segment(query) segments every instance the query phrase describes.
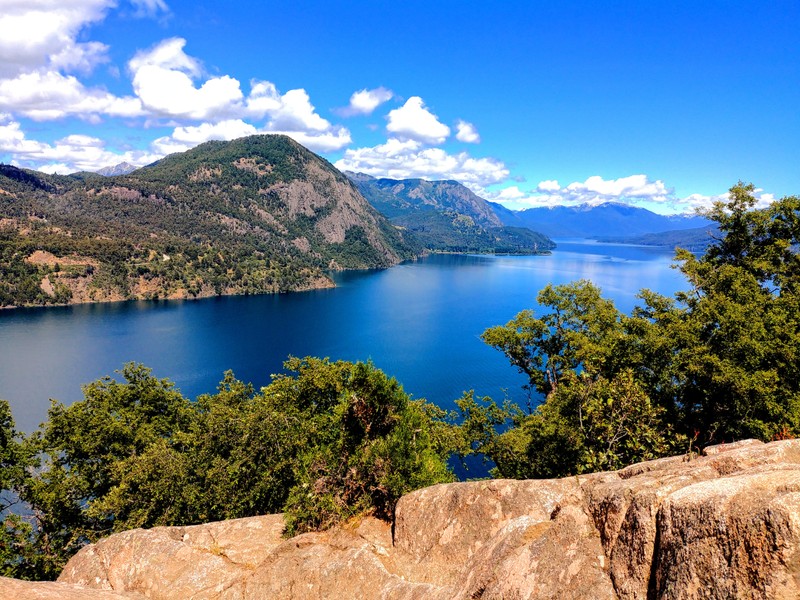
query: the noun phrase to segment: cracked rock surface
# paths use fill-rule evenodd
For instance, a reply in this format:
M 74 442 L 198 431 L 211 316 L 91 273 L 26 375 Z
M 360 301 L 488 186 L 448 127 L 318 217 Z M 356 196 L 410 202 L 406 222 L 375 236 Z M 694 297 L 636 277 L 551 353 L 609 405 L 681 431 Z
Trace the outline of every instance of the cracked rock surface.
M 367 518 L 324 532 L 283 539 L 281 514 L 184 527 L 162 527 L 115 534 L 81 550 L 68 564 L 58 582 L 29 583 L 0 578 L 0 597 L 44 599 L 57 598 L 116 599 L 125 598 L 242 600 L 267 598 L 506 599 L 602 599 L 800 598 L 800 439 L 764 444 L 751 440 L 708 448 L 701 457 L 673 457 L 634 465 L 618 471 L 552 480 L 492 480 L 439 485 L 413 492 L 399 500 L 393 524 Z

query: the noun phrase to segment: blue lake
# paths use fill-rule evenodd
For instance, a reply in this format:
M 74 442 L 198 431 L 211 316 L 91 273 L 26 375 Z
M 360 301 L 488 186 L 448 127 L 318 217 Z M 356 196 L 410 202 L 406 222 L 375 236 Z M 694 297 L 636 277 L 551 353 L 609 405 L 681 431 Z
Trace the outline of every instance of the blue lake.
M 478 337 L 489 326 L 505 323 L 521 310 L 535 306 L 536 292 L 548 283 L 564 283 L 582 278 L 593 280 L 626 313 L 636 304 L 635 294 L 644 287 L 669 295 L 686 286 L 681 273 L 670 268 L 672 252 L 662 249 L 562 240 L 553 255 L 532 257 L 437 255 L 382 271 L 342 273 L 336 276 L 337 289 L 283 295 L 217 298 L 193 301 L 146 301 L 0 311 L 0 397 L 9 401 L 20 431 L 33 431 L 45 417 L 50 397 L 68 404 L 82 397 L 80 385 L 113 373 L 129 360 L 150 365 L 157 376 L 170 378 L 184 394 L 191 397 L 214 391 L 225 370 L 232 369 L 237 377 L 263 387 L 288 355 L 329 357 L 333 359 L 368 360 L 398 379 L 415 398 L 423 397 L 449 409 L 465 389 L 502 400 L 504 394 L 519 401 L 525 399 L 521 387 L 526 381 L 498 352 L 484 345 Z

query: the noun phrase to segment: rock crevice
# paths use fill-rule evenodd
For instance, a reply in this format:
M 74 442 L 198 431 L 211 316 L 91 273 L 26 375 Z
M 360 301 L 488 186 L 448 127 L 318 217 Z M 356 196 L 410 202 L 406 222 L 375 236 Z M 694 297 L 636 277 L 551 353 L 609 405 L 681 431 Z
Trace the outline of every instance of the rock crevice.
M 667 458 L 635 465 L 619 471 L 553 480 L 521 481 L 495 480 L 439 485 L 409 493 L 398 502 L 393 525 L 370 517 L 320 533 L 309 533 L 285 540 L 281 514 L 193 526 L 137 530 L 116 534 L 82 550 L 69 562 L 57 583 L 30 583 L 0 578 L 0 597 L 69 598 L 121 598 L 246 600 L 252 598 L 378 598 L 454 600 L 517 598 L 623 599 L 800 598 L 800 441 L 790 440 L 764 444 L 753 440 L 707 448 L 703 456 Z

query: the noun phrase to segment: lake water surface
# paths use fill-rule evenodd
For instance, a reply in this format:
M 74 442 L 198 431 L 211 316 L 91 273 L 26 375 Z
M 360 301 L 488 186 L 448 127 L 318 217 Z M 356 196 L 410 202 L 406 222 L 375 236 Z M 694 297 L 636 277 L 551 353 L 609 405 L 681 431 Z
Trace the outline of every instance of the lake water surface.
M 681 274 L 670 267 L 673 252 L 655 248 L 562 241 L 550 257 L 435 255 L 383 271 L 349 272 L 336 275 L 337 288 L 295 294 L 216 298 L 193 301 L 145 301 L 0 311 L 0 397 L 10 402 L 19 430 L 32 432 L 45 417 L 50 397 L 68 404 L 82 397 L 80 385 L 113 373 L 131 360 L 151 366 L 156 376 L 170 378 L 189 397 L 214 391 L 225 370 L 232 369 L 238 378 L 263 387 L 288 355 L 329 357 L 333 359 L 368 360 L 398 379 L 415 398 L 423 397 L 449 409 L 465 389 L 502 400 L 504 393 L 519 401 L 525 398 L 520 386 L 526 382 L 500 353 L 484 345 L 478 338 L 485 328 L 506 322 L 522 309 L 534 307 L 537 291 L 548 283 L 560 284 L 583 278 L 592 280 L 627 313 L 636 303 L 635 294 L 643 286 L 668 295 L 686 286 Z

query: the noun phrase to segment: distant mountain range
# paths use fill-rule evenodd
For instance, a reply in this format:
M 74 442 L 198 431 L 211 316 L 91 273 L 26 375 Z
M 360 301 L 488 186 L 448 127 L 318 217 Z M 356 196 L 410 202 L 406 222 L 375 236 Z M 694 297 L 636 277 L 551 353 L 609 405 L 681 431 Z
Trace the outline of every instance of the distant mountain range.
M 556 246 L 547 236 L 523 226 L 505 226 L 491 204 L 456 181 L 430 181 L 419 179 L 394 180 L 385 178 L 377 179 L 364 174 L 347 172 L 347 176 L 352 180 L 371 205 L 389 218 L 392 223 L 411 233 L 418 242 L 428 250 L 450 252 L 480 252 L 522 254 L 534 254 L 551 250 Z
M 619 203 L 610 202 L 597 205 L 561 206 L 534 208 L 518 211 L 511 211 L 497 204 L 492 204 L 497 214 L 505 225 L 528 227 L 541 232 L 551 237 L 560 238 L 578 237 L 583 238 L 613 237 L 623 238 L 672 231 L 713 227 L 714 223 L 700 216 L 680 215 L 661 215 L 645 209 Z
M 716 224 L 700 216 L 684 215 L 661 215 L 645 209 L 619 203 L 587 204 L 571 207 L 561 206 L 513 211 L 500 204 L 487 201 L 456 181 L 430 181 L 418 179 L 397 180 L 347 172 L 347 176 L 354 182 L 367 200 L 394 223 L 413 233 L 423 246 L 435 250 L 464 251 L 529 252 L 532 243 L 540 250 L 553 248 L 548 238 L 587 238 L 624 243 L 672 247 L 679 246 L 695 250 L 704 248 L 712 241 L 711 234 L 716 232 Z M 538 236 L 531 239 L 531 232 Z
M 127 162 L 122 162 L 113 166 L 109 166 L 99 169 L 96 173 L 100 175 L 109 177 L 111 176 L 126 175 L 139 168 Z
M 716 223 L 709 226 L 687 229 L 673 230 L 630 236 L 611 236 L 605 237 L 599 236 L 595 239 L 604 242 L 619 243 L 652 246 L 660 246 L 673 248 L 680 247 L 695 252 L 702 252 L 714 241 L 714 237 L 719 237 L 719 230 Z

